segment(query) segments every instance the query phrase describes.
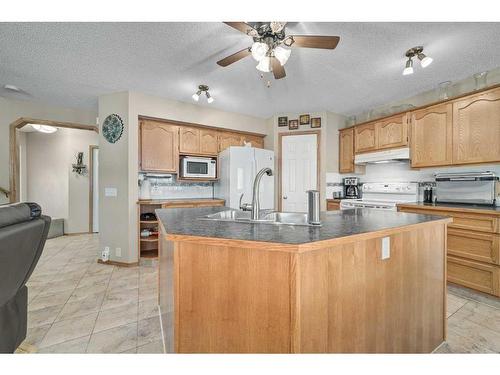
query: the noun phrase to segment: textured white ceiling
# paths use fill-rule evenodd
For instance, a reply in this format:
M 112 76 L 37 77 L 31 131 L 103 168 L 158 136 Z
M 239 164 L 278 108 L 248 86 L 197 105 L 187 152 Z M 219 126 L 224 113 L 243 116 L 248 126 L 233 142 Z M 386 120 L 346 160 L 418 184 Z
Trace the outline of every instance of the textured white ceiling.
M 287 78 L 272 82 L 272 88 L 267 88 L 255 67 L 255 63 L 250 56 L 226 68 L 216 66 L 216 61 L 251 44 L 250 38 L 221 23 L 0 23 L 0 85 L 13 84 L 25 90 L 29 95 L 0 91 L 0 95 L 27 98 L 69 107 L 96 108 L 98 95 L 125 90 L 138 91 L 180 101 L 193 102 L 191 96 L 200 82 L 208 84 L 215 99 L 212 107 L 266 118 L 278 113 L 328 110 L 344 114 L 353 114 L 395 100 L 407 97 L 434 88 L 442 81 L 462 79 L 475 73 L 500 66 L 500 23 L 294 23 L 288 25 L 287 34 L 339 35 L 341 40 L 336 50 L 294 49 L 286 66 Z M 426 53 L 434 58 L 434 63 L 424 70 L 417 63 L 414 75 L 402 77 L 401 72 L 405 62 L 404 50 L 416 45 L 424 45 Z M 209 105 L 200 99 L 199 105 Z

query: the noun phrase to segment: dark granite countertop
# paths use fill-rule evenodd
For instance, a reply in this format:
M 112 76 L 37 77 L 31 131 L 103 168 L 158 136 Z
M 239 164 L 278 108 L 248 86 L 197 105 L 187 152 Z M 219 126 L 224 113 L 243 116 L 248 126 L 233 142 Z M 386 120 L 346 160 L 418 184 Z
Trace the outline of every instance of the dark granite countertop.
M 439 220 L 445 217 L 430 215 L 421 215 L 379 210 L 361 209 L 321 212 L 322 227 L 241 223 L 205 220 L 199 220 L 199 217 L 230 209 L 226 207 L 206 207 L 204 208 L 191 208 L 157 209 L 156 214 L 169 234 L 255 241 L 269 242 L 295 245 L 350 236 Z
M 398 204 L 398 206 L 403 207 L 412 207 L 412 206 L 424 208 L 435 209 L 442 209 L 444 210 L 449 209 L 456 212 L 464 211 L 494 214 L 500 216 L 500 206 L 493 206 L 472 204 L 450 203 L 430 203 L 418 202 L 416 203 L 408 203 Z

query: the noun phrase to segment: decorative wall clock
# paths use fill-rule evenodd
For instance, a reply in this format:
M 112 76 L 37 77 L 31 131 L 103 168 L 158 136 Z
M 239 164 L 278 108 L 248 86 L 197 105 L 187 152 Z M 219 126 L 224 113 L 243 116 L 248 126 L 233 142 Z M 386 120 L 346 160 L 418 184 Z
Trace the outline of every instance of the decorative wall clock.
M 111 114 L 104 120 L 102 128 L 102 132 L 104 137 L 107 141 L 111 143 L 115 143 L 121 138 L 123 131 L 124 127 L 123 122 L 119 115 L 115 114 Z

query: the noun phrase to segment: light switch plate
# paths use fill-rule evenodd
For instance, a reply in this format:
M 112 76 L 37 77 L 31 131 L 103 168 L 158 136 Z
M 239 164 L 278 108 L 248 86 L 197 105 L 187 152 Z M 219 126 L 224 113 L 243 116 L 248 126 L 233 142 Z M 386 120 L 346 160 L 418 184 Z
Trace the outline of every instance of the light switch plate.
M 105 196 L 108 197 L 116 197 L 117 195 L 117 188 L 107 187 L 105 189 Z
M 390 237 L 384 237 L 380 240 L 382 241 L 381 252 L 381 258 L 382 260 L 391 258 L 390 257 Z

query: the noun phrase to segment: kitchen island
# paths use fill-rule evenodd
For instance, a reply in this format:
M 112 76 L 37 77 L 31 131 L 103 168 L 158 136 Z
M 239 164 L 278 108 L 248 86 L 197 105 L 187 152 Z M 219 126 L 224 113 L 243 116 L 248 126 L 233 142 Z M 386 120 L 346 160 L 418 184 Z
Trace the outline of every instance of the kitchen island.
M 446 332 L 446 250 L 446 227 L 450 219 L 441 217 L 372 210 L 352 210 L 321 213 L 322 227 L 263 224 L 205 220 L 200 218 L 229 209 L 225 207 L 202 208 L 156 210 L 161 229 L 159 277 L 159 300 L 164 338 L 168 352 L 189 353 L 429 353 L 444 341 Z

